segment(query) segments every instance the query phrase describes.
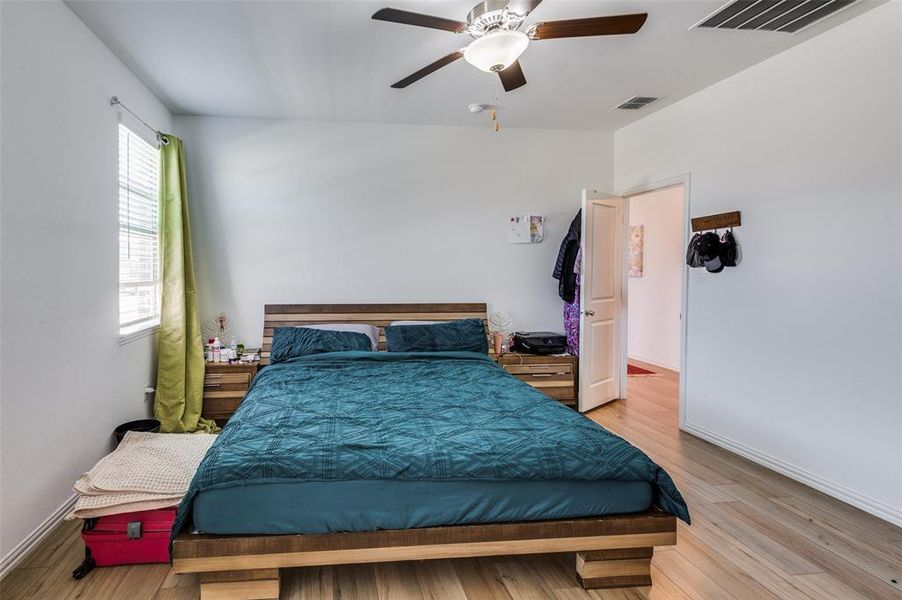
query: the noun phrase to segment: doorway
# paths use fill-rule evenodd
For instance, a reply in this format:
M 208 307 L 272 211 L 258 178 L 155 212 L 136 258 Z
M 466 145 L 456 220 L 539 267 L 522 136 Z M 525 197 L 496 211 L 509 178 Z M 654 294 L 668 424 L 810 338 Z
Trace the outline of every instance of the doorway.
M 684 242 L 684 190 L 682 184 L 632 195 L 627 198 L 628 243 L 627 248 L 627 341 L 628 377 L 655 377 L 680 372 L 682 346 L 681 342 L 682 292 L 685 251 Z
M 580 374 L 579 411 L 585 412 L 610 401 L 628 398 L 629 380 L 642 376 L 665 375 L 678 386 L 680 424 L 684 417 L 686 370 L 688 271 L 683 261 L 689 238 L 689 174 L 630 189 L 615 196 L 588 189 L 583 191 L 582 212 L 582 269 L 579 370 Z M 637 320 L 637 334 L 630 345 L 630 280 L 645 280 L 635 286 L 637 308 L 646 308 L 631 316 Z M 646 200 L 654 210 L 654 202 L 672 202 L 666 208 L 671 209 L 652 220 L 645 208 Z M 663 302 L 659 301 L 655 286 L 665 280 L 671 295 Z M 631 225 L 643 225 L 641 244 L 631 243 Z M 642 247 L 641 277 L 638 272 L 635 253 L 630 245 Z M 645 351 L 641 341 L 649 337 L 650 330 L 654 352 Z M 662 261 L 661 247 L 670 249 L 671 259 Z M 635 366 L 650 372 L 630 377 L 628 371 L 637 372 Z M 649 306 L 662 314 L 648 318 Z M 637 207 L 631 218 L 631 202 L 634 198 Z M 666 270 L 665 279 L 661 281 L 662 268 Z M 631 266 L 635 276 L 629 277 Z

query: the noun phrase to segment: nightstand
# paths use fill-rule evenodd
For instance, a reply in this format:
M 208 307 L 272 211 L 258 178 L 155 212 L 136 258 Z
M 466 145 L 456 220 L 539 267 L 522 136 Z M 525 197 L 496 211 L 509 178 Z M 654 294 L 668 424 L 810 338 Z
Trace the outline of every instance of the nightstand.
M 205 369 L 202 417 L 217 420 L 217 424 L 223 426 L 239 406 L 258 370 L 258 363 L 237 363 L 235 364 L 206 362 Z
M 575 409 L 577 408 L 578 380 L 578 360 L 576 356 L 568 355 L 546 356 L 513 352 L 501 355 L 497 359 L 500 366 L 513 375 L 554 399 Z

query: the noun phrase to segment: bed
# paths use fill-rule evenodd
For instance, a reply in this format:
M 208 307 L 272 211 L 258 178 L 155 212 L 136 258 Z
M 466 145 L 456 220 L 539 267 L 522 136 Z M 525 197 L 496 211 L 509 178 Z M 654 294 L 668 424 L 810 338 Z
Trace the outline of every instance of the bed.
M 200 573 L 202 597 L 278 598 L 279 568 L 349 563 L 551 552 L 576 552 L 577 575 L 585 587 L 622 587 L 649 584 L 652 547 L 676 543 L 676 517 L 689 521 L 685 503 L 668 475 L 638 449 L 501 370 L 490 355 L 469 352 L 333 352 L 294 359 L 265 367 L 202 463 L 179 510 L 173 542 L 173 570 Z M 263 359 L 268 362 L 274 328 L 326 323 L 368 323 L 381 328 L 395 320 L 442 321 L 486 317 L 485 304 L 395 304 L 391 305 L 269 305 L 265 306 Z

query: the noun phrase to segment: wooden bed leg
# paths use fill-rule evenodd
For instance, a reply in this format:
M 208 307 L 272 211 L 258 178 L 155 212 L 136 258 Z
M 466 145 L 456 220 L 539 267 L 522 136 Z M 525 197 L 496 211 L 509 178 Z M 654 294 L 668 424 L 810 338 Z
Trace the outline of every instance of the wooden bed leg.
M 650 547 L 640 548 L 618 549 L 576 552 L 576 569 L 578 578 L 585 589 L 617 588 L 647 586 L 652 584 L 650 566 L 654 548 Z
M 258 569 L 260 570 L 230 571 L 200 573 L 200 594 L 201 600 L 279 600 L 279 569 Z

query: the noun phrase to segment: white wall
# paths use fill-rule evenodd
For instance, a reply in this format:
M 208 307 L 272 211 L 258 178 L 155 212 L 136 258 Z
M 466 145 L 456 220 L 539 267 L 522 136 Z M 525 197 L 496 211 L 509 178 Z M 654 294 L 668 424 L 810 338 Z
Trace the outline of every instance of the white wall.
M 446 127 L 178 117 L 175 125 L 186 144 L 201 319 L 223 310 L 233 316 L 236 332 L 245 342 L 259 344 L 262 333 L 262 312 L 264 303 L 487 301 L 491 310 L 507 310 L 519 328 L 562 330 L 561 305 L 552 271 L 560 242 L 579 206 L 581 189 L 589 185 L 602 189 L 611 187 L 612 134 L 508 129 L 496 134 L 486 127 Z M 507 240 L 507 216 L 533 211 L 547 216 L 546 239 L 540 244 L 510 245 Z
M 58 2 L 3 2 L 0 36 L 2 40 L 2 213 L 2 284 L 0 320 L 2 343 L 2 427 L 2 491 L 0 495 L 0 555 L 5 557 L 71 496 L 73 481 L 111 448 L 113 426 L 148 414 L 142 388 L 153 381 L 153 337 L 118 346 L 118 287 L 117 112 L 106 103 L 115 94 L 150 122 L 162 128 L 169 128 L 171 115 L 124 66 L 64 5 Z
M 689 274 L 688 347 L 685 428 L 778 469 L 902 525 L 902 391 L 900 387 L 902 316 L 902 123 L 901 4 L 895 0 L 616 132 L 615 140 L 615 181 L 620 190 L 691 171 L 690 213 L 694 216 L 741 209 L 744 263 L 715 276 L 694 268 Z
M 629 224 L 644 226 L 643 276 L 628 278 L 628 357 L 678 371 L 680 364 L 680 314 L 682 306 L 682 280 L 685 251 L 683 244 L 683 187 L 677 186 L 629 197 Z

